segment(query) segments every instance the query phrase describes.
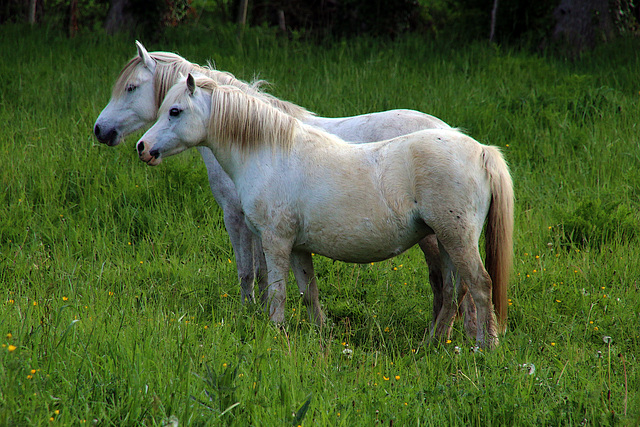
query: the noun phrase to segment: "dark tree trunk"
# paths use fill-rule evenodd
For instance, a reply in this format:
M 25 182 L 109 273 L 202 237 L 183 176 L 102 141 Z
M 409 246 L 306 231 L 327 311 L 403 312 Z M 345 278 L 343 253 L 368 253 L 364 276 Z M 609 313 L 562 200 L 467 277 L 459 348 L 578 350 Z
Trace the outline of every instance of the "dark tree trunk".
M 614 27 L 609 7 L 609 0 L 561 0 L 559 6 L 555 9 L 553 14 L 556 21 L 553 37 L 557 40 L 563 41 L 570 52 L 574 54 L 578 54 L 586 49 L 593 48 L 598 41 L 606 41 L 612 37 Z
M 498 7 L 498 0 L 494 0 L 494 1 L 491 13 L 491 19 L 490 32 L 489 41 L 492 42 L 494 41 L 495 35 L 496 20 Z
M 237 20 L 238 24 L 238 30 L 237 37 L 240 41 L 242 38 L 246 22 L 248 6 L 248 0 L 240 0 L 239 5 L 238 16 Z
M 130 31 L 135 27 L 136 20 L 131 11 L 131 5 L 130 0 L 111 0 L 111 4 L 105 21 L 105 29 L 109 35 L 125 30 Z
M 78 28 L 77 12 L 78 0 L 71 0 L 70 4 L 69 15 L 69 37 L 73 38 L 77 34 Z
M 36 12 L 37 0 L 30 0 L 29 5 L 29 13 L 28 20 L 31 25 L 35 24 L 36 20 Z

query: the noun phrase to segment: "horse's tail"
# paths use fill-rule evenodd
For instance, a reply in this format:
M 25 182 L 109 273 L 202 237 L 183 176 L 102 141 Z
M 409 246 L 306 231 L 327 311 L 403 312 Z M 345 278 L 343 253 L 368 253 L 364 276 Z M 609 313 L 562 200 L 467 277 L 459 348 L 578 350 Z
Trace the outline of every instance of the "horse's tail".
M 499 149 L 489 146 L 483 146 L 483 155 L 484 165 L 490 177 L 491 195 L 491 200 L 485 232 L 485 244 L 486 268 L 492 280 L 492 300 L 497 317 L 499 334 L 506 332 L 508 304 L 507 293 L 508 283 L 512 266 L 513 250 L 514 206 L 514 198 L 513 185 L 508 167 Z

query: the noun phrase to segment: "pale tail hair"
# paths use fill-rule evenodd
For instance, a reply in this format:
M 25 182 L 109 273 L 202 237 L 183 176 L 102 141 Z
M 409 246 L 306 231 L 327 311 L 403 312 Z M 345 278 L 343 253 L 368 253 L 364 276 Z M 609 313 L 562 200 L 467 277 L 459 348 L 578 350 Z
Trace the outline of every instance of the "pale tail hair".
M 508 167 L 500 151 L 495 147 L 483 146 L 483 156 L 485 168 L 489 173 L 491 185 L 491 202 L 485 230 L 485 264 L 492 281 L 492 300 L 498 322 L 498 333 L 505 333 L 507 324 L 508 300 L 507 296 L 508 284 L 512 267 L 513 253 L 514 205 L 513 183 L 509 173 Z

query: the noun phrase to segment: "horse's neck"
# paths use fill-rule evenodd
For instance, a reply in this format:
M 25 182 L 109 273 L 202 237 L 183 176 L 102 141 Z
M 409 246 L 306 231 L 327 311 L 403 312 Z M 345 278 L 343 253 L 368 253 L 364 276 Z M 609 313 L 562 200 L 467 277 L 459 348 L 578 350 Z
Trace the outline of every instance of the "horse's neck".
M 269 170 L 274 170 L 284 157 L 281 151 L 274 150 L 270 147 L 264 146 L 244 153 L 237 145 L 229 144 L 223 144 L 210 137 L 205 144 L 212 152 L 220 166 L 237 187 L 242 181 L 246 181 L 258 171 L 262 174 Z

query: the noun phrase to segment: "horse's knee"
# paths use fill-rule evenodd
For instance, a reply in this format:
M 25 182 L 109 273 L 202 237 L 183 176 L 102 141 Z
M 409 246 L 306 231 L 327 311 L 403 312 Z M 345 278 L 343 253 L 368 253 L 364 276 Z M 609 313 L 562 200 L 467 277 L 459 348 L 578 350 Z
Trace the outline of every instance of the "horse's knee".
M 242 210 L 238 207 L 232 206 L 228 206 L 223 213 L 223 218 L 225 226 L 228 232 L 236 232 L 247 226 L 245 225 L 244 218 L 244 214 Z

